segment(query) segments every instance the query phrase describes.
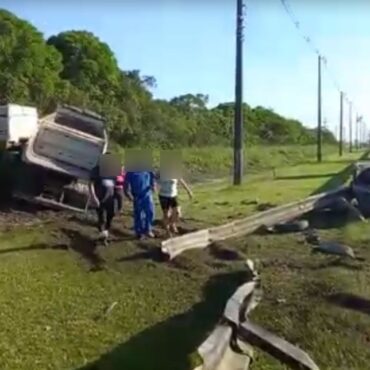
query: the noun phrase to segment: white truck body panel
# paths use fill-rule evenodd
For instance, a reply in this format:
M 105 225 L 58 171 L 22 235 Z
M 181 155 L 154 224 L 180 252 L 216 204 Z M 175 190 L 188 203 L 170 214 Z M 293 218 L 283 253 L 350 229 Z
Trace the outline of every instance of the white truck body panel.
M 33 107 L 23 106 L 12 104 L 8 104 L 0 106 L 0 141 L 5 143 L 6 146 L 15 145 L 19 145 L 23 141 L 27 140 L 37 132 L 38 126 L 38 116 L 37 109 Z
M 37 134 L 32 137 L 23 153 L 23 161 L 54 171 L 68 175 L 75 178 L 84 179 L 88 178 L 91 170 L 97 163 L 101 155 L 105 153 L 107 146 L 107 136 L 104 126 L 105 122 L 100 118 L 92 116 L 81 111 L 73 110 L 66 108 L 59 108 L 56 112 L 40 120 Z

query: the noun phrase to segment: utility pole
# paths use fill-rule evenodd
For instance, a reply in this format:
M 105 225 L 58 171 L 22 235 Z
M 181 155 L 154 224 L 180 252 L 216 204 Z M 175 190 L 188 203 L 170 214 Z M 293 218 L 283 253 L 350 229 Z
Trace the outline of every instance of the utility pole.
M 342 156 L 343 154 L 343 94 L 344 96 L 343 92 L 340 92 L 340 120 L 339 139 L 339 156 Z
M 358 120 L 357 125 L 357 148 L 358 150 L 361 146 L 362 139 L 363 127 L 363 118 L 364 117 L 360 116 L 356 119 Z
M 243 54 L 242 56 L 243 48 L 243 0 L 237 0 L 236 38 L 236 62 L 235 85 L 235 93 L 234 136 L 234 185 L 241 185 L 243 178 L 243 143 L 244 139 L 243 130 Z
M 352 102 L 349 102 L 349 152 L 352 153 Z
M 355 141 L 355 147 L 358 151 L 359 147 L 359 129 L 360 119 L 358 115 L 358 113 L 356 113 L 356 125 L 355 130 L 356 128 Z
M 362 143 L 365 148 L 366 143 L 367 127 L 366 123 L 364 122 L 363 121 L 363 125 L 362 128 L 363 126 L 362 137 Z
M 318 115 L 317 136 L 317 161 L 320 162 L 322 161 L 322 121 L 321 123 L 322 117 L 322 111 L 321 90 L 321 64 L 322 58 L 320 54 L 318 57 Z

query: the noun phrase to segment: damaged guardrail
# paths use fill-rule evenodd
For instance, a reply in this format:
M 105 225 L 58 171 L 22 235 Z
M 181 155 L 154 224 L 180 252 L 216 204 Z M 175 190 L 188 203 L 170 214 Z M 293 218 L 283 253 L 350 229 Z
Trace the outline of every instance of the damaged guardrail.
M 161 243 L 161 251 L 171 259 L 187 250 L 194 249 L 201 249 L 205 248 L 214 242 L 244 235 L 246 235 L 255 231 L 262 226 L 271 226 L 277 223 L 291 220 L 314 209 L 326 208 L 336 198 L 344 195 L 350 189 L 347 187 L 341 187 L 332 191 L 312 196 L 305 199 L 279 206 L 269 210 L 252 215 L 243 219 L 238 220 L 219 226 L 194 232 L 178 237 L 166 240 Z
M 248 318 L 249 313 L 256 308 L 262 298 L 262 292 L 260 278 L 258 273 L 255 269 L 253 262 L 248 259 L 247 266 L 252 275 L 252 279 L 238 288 L 231 298 L 227 301 L 223 316 L 220 322 L 206 340 L 197 349 L 201 364 L 197 366 L 194 370 L 232 370 L 249 369 L 253 359 L 253 347 L 257 347 L 267 352 L 280 361 L 294 369 L 319 370 L 319 368 L 306 352 L 274 334 L 269 332 L 258 325 L 251 322 Z

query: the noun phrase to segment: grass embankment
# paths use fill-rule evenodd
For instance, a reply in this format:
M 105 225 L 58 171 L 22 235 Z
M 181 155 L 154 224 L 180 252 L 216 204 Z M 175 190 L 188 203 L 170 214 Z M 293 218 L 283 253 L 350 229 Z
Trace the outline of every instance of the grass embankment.
M 300 165 L 306 163 L 311 163 L 316 161 L 316 146 L 300 146 L 254 146 L 245 148 L 245 171 L 253 174 L 272 169 L 277 168 Z M 201 179 L 204 177 L 217 178 L 231 176 L 232 172 L 233 156 L 233 152 L 232 148 L 219 148 L 215 148 L 187 149 L 183 150 L 185 167 L 188 171 L 187 175 L 196 180 Z M 326 157 L 334 156 L 337 151 L 337 147 L 326 145 L 324 149 Z
M 240 218 L 257 211 L 262 206 L 277 205 L 303 198 L 318 192 L 324 192 L 344 184 L 349 180 L 352 173 L 350 162 L 360 157 L 358 153 L 348 154 L 340 160 L 334 155 L 329 156 L 322 164 L 311 162 L 295 166 L 275 168 L 275 176 L 273 171 L 264 171 L 248 175 L 244 185 L 240 187 L 232 187 L 230 179 L 213 183 L 199 184 L 196 188 L 196 199 L 192 202 L 186 201 L 186 195 L 183 199 L 184 215 L 191 215 L 193 219 L 200 223 L 211 224 L 223 223 L 232 218 Z
M 249 173 L 255 173 L 276 168 L 299 165 L 305 163 L 314 163 L 316 160 L 316 146 L 296 146 L 292 145 L 290 146 L 253 146 L 245 148 L 245 170 Z M 208 147 L 206 148 L 186 148 L 182 150 L 184 165 L 184 170 L 186 173 L 186 177 L 194 181 L 201 182 L 205 179 L 212 179 L 230 176 L 232 172 L 233 156 L 233 152 L 232 148 L 220 147 Z M 336 157 L 335 154 L 338 150 L 337 146 L 329 145 L 324 145 L 323 150 L 323 154 L 325 158 Z M 113 146 L 112 150 L 124 158 L 124 150 Z M 159 151 L 154 149 L 153 154 L 155 163 L 159 164 Z
M 97 247 L 94 242 L 95 228 L 82 220 L 67 215 L 11 213 L 2 215 L 2 231 L 0 235 L 1 272 L 0 287 L 2 293 L 0 299 L 1 328 L 0 349 L 0 368 L 5 370 L 54 369 L 181 370 L 190 369 L 189 356 L 205 338 L 220 316 L 227 299 L 245 278 L 243 261 L 226 261 L 210 250 L 190 252 L 171 263 L 156 262 L 152 251 L 156 244 L 151 242 L 138 243 L 132 240 L 131 219 L 116 220 L 113 243 L 109 248 Z M 326 369 L 332 359 L 350 366 L 334 368 L 363 369 L 364 359 L 355 357 L 362 349 L 362 335 L 367 318 L 338 311 L 320 300 L 319 287 L 333 284 L 348 291 L 366 295 L 368 288 L 366 272 L 333 265 L 319 269 L 326 259 L 319 257 L 310 258 L 307 248 L 301 245 L 292 237 L 279 237 L 261 238 L 254 236 L 225 244 L 240 248 L 250 257 L 264 259 L 263 278 L 266 294 L 263 302 L 256 312 L 258 322 L 286 335 L 287 340 L 300 342 Z M 282 168 L 277 171 L 277 176 L 294 178 L 272 180 L 269 173 L 257 175 L 239 189 L 232 189 L 225 182 L 195 186 L 196 202 L 184 204 L 184 210 L 195 223 L 221 223 L 230 215 L 242 216 L 253 211 L 255 206 L 244 204 L 244 200 L 259 198 L 261 202 L 282 202 L 307 195 L 328 183 L 331 177 L 330 173 L 343 170 L 348 164 L 349 157 L 342 161 L 334 160 L 320 165 L 310 164 L 294 168 Z M 255 369 L 280 369 L 262 355 L 257 361 Z M 274 300 L 278 296 L 288 302 L 279 307 Z M 106 308 L 115 302 L 116 306 L 105 316 Z M 325 347 L 326 332 L 333 347 Z M 365 254 L 365 233 L 361 251 Z M 333 318 L 326 320 L 328 312 L 333 312 Z M 344 337 L 350 332 L 352 342 Z M 296 175 L 310 177 L 296 179 Z M 349 327 L 350 318 L 355 324 Z

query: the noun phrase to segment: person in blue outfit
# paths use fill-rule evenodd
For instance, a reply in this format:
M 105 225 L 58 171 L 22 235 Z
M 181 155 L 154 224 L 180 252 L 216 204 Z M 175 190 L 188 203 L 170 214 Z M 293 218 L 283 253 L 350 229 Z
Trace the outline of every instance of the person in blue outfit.
M 152 230 L 154 218 L 154 212 L 153 193 L 155 190 L 155 174 L 151 171 L 128 171 L 125 177 L 124 188 L 124 192 L 127 198 L 132 201 L 134 210 L 133 214 L 134 220 L 134 228 L 137 238 L 142 239 L 145 235 L 151 238 L 155 237 Z

